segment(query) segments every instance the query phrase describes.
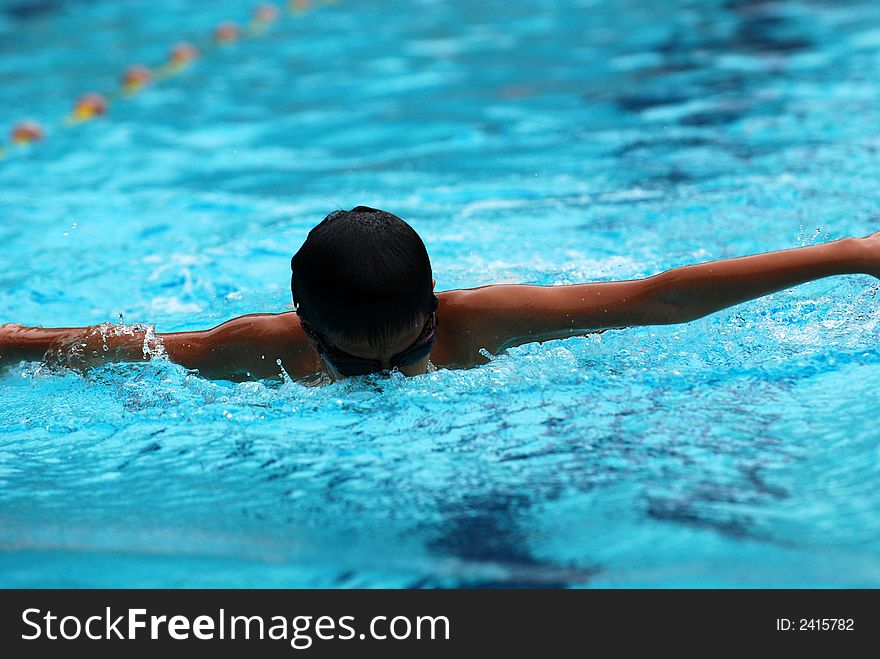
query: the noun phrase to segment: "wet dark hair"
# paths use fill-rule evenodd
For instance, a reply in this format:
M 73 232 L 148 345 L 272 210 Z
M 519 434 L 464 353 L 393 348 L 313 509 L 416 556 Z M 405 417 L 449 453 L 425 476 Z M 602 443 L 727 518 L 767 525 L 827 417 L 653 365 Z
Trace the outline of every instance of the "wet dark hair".
M 348 340 L 374 345 L 420 322 L 435 308 L 430 261 L 424 243 L 412 227 L 392 213 L 358 205 L 350 211 L 336 210 L 310 231 L 305 242 L 292 259 L 291 292 L 298 314 L 320 333 L 334 332 Z

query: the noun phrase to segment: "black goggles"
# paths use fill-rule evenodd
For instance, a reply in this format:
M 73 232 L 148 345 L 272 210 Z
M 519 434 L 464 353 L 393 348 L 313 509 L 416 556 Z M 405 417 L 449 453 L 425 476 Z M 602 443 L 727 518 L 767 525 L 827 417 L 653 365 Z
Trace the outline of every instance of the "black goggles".
M 304 331 L 314 343 L 318 352 L 339 374 L 349 377 L 364 375 L 379 372 L 385 370 L 381 361 L 356 356 L 339 349 L 322 336 L 304 320 L 301 319 L 301 325 Z M 414 343 L 402 351 L 392 356 L 390 360 L 390 368 L 397 368 L 418 362 L 431 353 L 436 339 L 436 330 L 439 324 L 436 312 L 431 312 L 421 333 Z

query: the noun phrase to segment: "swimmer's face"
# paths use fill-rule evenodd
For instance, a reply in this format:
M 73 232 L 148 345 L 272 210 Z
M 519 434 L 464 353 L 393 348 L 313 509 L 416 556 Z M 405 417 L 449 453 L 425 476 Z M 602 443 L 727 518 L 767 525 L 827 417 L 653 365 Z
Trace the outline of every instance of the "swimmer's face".
M 346 337 L 340 333 L 329 331 L 320 335 L 303 320 L 302 324 L 311 347 L 320 355 L 324 370 L 335 379 L 357 375 L 396 370 L 410 377 L 427 372 L 431 353 L 436 335 L 437 317 L 432 313 L 417 322 L 368 339 L 358 340 Z
M 380 362 L 383 370 L 397 370 L 407 376 L 412 376 L 427 373 L 429 354 L 415 362 L 406 365 L 396 366 L 392 363 L 392 357 L 406 350 L 420 338 L 427 319 L 410 327 L 403 328 L 391 335 L 372 342 L 360 342 L 346 341 L 343 337 L 328 333 L 327 338 L 339 349 L 353 356 Z M 344 377 L 328 360 L 323 360 L 330 373 L 335 379 Z
M 358 374 L 397 370 L 408 377 L 426 373 L 429 368 L 431 351 L 435 342 L 438 319 L 436 313 L 432 312 L 409 324 L 366 340 L 356 340 L 328 329 L 322 336 L 301 319 L 309 344 L 320 356 L 324 370 L 335 380 Z M 434 297 L 435 311 L 439 300 Z M 432 279 L 432 288 L 437 284 Z M 368 369 L 357 372 L 364 367 Z

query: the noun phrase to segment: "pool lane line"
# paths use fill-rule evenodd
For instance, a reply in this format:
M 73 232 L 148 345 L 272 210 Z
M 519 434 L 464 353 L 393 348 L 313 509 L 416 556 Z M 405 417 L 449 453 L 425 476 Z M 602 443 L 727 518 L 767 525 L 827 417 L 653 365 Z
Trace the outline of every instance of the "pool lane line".
M 230 47 L 244 40 L 258 38 L 264 34 L 285 15 L 300 18 L 316 4 L 311 0 L 288 0 L 286 11 L 280 10 L 276 5 L 265 3 L 258 5 L 252 13 L 251 19 L 242 30 L 235 22 L 225 21 L 215 26 L 212 38 L 195 45 L 189 42 L 179 42 L 170 49 L 168 61 L 154 68 L 143 65 L 131 65 L 123 74 L 122 86 L 107 93 L 89 92 L 82 95 L 76 100 L 70 113 L 53 125 L 55 129 L 67 129 L 107 115 L 111 104 L 119 101 L 126 100 L 150 86 L 178 75 L 189 68 L 198 60 L 219 49 Z M 0 141 L 0 161 L 14 148 L 32 144 L 46 139 L 46 132 L 38 121 L 24 120 L 14 125 L 5 144 Z M 336 4 L 339 0 L 322 0 L 322 4 Z

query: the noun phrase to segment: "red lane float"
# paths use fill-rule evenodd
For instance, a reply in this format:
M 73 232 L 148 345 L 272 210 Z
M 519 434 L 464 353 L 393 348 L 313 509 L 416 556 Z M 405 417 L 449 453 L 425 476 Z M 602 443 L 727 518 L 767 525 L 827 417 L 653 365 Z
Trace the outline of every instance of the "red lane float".
M 279 14 L 278 9 L 275 5 L 269 4 L 265 4 L 257 7 L 253 16 L 253 20 L 255 23 L 263 25 L 275 22 L 277 19 Z
M 199 49 L 190 43 L 182 42 L 177 44 L 171 49 L 167 63 L 153 70 L 145 66 L 135 65 L 128 68 L 122 76 L 122 93 L 130 94 L 155 81 L 168 78 L 201 56 Z M 89 120 L 106 114 L 108 109 L 108 101 L 106 97 L 96 93 L 89 93 L 80 97 L 75 104 L 73 110 L 64 123 L 70 125 Z M 273 4 L 262 4 L 255 9 L 248 27 L 248 36 L 258 36 L 266 26 L 278 20 L 280 13 L 278 7 Z M 34 121 L 22 121 L 15 125 L 10 134 L 11 142 L 15 144 L 26 144 L 44 139 L 44 131 L 40 124 Z M 228 44 L 240 40 L 243 35 L 239 26 L 232 22 L 223 22 L 215 28 L 213 37 L 216 44 Z M 303 13 L 312 6 L 311 0 L 286 0 L 290 12 Z M 327 5 L 333 3 L 337 0 L 324 0 Z M 3 156 L 3 145 L 0 143 L 0 156 Z M 116 98 L 117 94 L 113 93 L 110 98 Z
M 152 81 L 152 72 L 148 67 L 140 65 L 135 65 L 128 68 L 123 75 L 123 88 L 126 93 L 133 93 L 138 91 Z
M 169 61 L 174 66 L 183 66 L 193 61 L 199 57 L 199 51 L 195 46 L 189 43 L 184 42 L 176 45 L 171 49 Z
M 71 116 L 74 120 L 81 121 L 89 120 L 107 113 L 108 105 L 106 98 L 100 94 L 94 93 L 87 93 L 79 98 L 76 102 Z
M 217 26 L 214 31 L 214 39 L 217 44 L 226 44 L 238 41 L 241 35 L 240 28 L 234 23 L 228 21 Z
M 42 140 L 44 136 L 43 128 L 36 122 L 32 121 L 22 121 L 14 126 L 11 132 L 11 140 L 17 144 L 24 144 Z

